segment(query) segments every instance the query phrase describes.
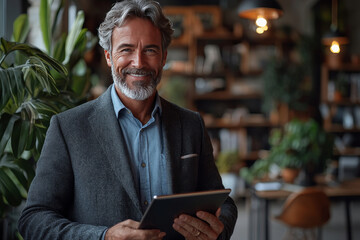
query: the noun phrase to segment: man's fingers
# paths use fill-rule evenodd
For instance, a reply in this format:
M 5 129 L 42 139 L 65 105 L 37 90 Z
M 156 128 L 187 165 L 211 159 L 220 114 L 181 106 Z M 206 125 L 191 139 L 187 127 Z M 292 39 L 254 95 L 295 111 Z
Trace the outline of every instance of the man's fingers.
M 188 215 L 183 214 L 178 217 L 180 218 L 175 219 L 175 225 L 174 229 L 181 233 L 184 237 L 192 239 L 198 238 L 202 239 L 205 235 L 205 239 L 216 239 L 218 234 L 214 232 L 214 230 L 205 222 L 197 218 L 192 217 Z
M 219 234 L 218 235 L 223 231 L 224 227 L 223 223 L 215 216 L 214 215 L 207 212 L 201 211 L 200 211 L 196 213 L 197 217 L 205 221 L 209 224 L 211 229 L 217 233 L 215 234 Z M 216 215 L 219 211 L 219 208 L 216 213 Z

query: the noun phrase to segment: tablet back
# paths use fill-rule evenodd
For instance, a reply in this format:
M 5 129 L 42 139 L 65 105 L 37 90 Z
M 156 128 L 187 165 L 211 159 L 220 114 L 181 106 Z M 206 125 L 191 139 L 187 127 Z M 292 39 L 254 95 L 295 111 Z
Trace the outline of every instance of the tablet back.
M 174 230 L 172 226 L 174 219 L 183 213 L 194 216 L 197 211 L 206 211 L 215 214 L 216 210 L 221 206 L 231 191 L 230 189 L 222 189 L 220 190 L 215 190 L 196 192 L 178 194 L 159 196 L 155 196 L 142 219 L 139 228 L 144 229 L 159 229 L 164 232 L 166 232 L 166 237 L 164 238 L 169 240 L 184 239 L 181 235 Z

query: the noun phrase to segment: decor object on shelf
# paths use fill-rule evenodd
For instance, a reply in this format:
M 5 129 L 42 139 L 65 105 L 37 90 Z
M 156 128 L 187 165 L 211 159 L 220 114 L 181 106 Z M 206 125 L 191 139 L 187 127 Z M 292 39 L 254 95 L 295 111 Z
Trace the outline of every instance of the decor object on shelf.
M 268 62 L 263 75 L 264 87 L 264 93 L 263 110 L 266 112 L 271 112 L 272 110 L 276 110 L 279 104 L 285 104 L 291 109 L 300 109 L 304 108 L 304 104 L 301 100 L 304 94 L 301 88 L 304 76 L 304 72 L 302 66 L 298 64 L 296 64 L 284 59 L 275 59 Z
M 274 164 L 282 169 L 287 168 L 295 168 L 303 170 L 306 175 L 301 184 L 306 185 L 312 185 L 313 178 L 315 173 L 323 172 L 326 168 L 329 159 L 331 158 L 333 150 L 333 140 L 331 136 L 323 130 L 321 126 L 316 121 L 312 119 L 305 121 L 294 119 L 285 125 L 283 129 L 274 129 L 271 134 L 269 140 L 271 148 L 267 156 L 255 162 L 251 168 L 241 170 L 241 174 L 250 182 L 256 178 L 260 178 L 270 171 L 270 165 Z
M 332 20 L 329 32 L 326 33 L 323 37 L 322 41 L 325 46 L 330 46 L 330 51 L 335 54 L 339 54 L 341 50 L 340 45 L 343 45 L 348 43 L 348 39 L 344 34 L 339 31 L 338 26 L 337 18 L 338 8 L 338 1 L 336 0 L 332 0 Z
M 249 19 L 254 20 L 257 27 L 255 31 L 259 34 L 261 34 L 268 30 L 267 21 L 272 19 L 276 19 L 280 17 L 283 13 L 281 6 L 274 0 L 243 0 L 237 8 L 238 14 L 240 17 Z

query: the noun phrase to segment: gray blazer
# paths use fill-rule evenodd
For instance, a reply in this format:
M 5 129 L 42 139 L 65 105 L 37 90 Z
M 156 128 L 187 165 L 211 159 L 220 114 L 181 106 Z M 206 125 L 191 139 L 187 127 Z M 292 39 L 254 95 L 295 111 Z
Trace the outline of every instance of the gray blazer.
M 37 167 L 35 177 L 30 188 L 26 205 L 19 220 L 19 230 L 25 240 L 36 239 L 87 239 L 99 240 L 104 230 L 108 227 L 127 219 L 140 220 L 142 215 L 137 189 L 134 183 L 130 165 L 130 161 L 125 142 L 114 112 L 109 89 L 97 99 L 57 115 L 52 118 L 51 122 Z M 172 178 L 168 181 L 174 193 L 178 193 L 223 188 L 220 176 L 214 163 L 211 144 L 200 115 L 191 111 L 183 109 L 161 98 L 163 111 L 161 116 L 163 131 L 163 140 L 165 147 L 165 156 L 169 163 L 169 171 Z M 232 199 L 228 198 L 222 207 L 221 219 L 225 226 L 225 230 L 219 239 L 230 239 L 237 217 L 237 209 Z M 181 157 L 188 154 L 198 154 L 194 157 L 182 159 Z

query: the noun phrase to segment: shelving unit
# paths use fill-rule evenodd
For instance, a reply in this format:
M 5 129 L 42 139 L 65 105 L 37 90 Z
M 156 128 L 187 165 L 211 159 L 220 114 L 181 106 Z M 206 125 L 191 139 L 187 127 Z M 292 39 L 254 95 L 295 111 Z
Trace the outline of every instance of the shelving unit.
M 268 148 L 268 137 L 271 129 L 280 125 L 270 121 L 269 117 L 262 113 L 262 81 L 261 77 L 264 61 L 271 55 L 283 51 L 281 42 L 273 38 L 267 38 L 252 40 L 243 35 L 237 26 L 234 31 L 226 29 L 221 24 L 221 9 L 217 6 L 202 6 L 180 7 L 173 6 L 163 8 L 166 15 L 175 21 L 174 27 L 177 34 L 172 44 L 168 50 L 168 59 L 167 68 L 162 75 L 165 82 L 171 82 L 174 77 L 182 77 L 188 86 L 186 93 L 187 103 L 186 107 L 200 112 L 203 117 L 214 147 L 215 159 L 218 152 L 234 151 L 238 152 L 239 161 L 243 161 L 248 165 L 260 158 L 261 151 Z M 235 173 L 240 169 L 234 169 Z
M 335 138 L 335 146 L 334 155 L 340 158 L 342 156 L 351 156 L 360 157 L 360 73 L 360 64 L 348 63 L 343 63 L 342 65 L 336 66 L 329 66 L 325 64 L 322 65 L 321 74 L 321 103 L 320 108 L 322 113 L 324 126 L 325 130 L 333 134 Z

